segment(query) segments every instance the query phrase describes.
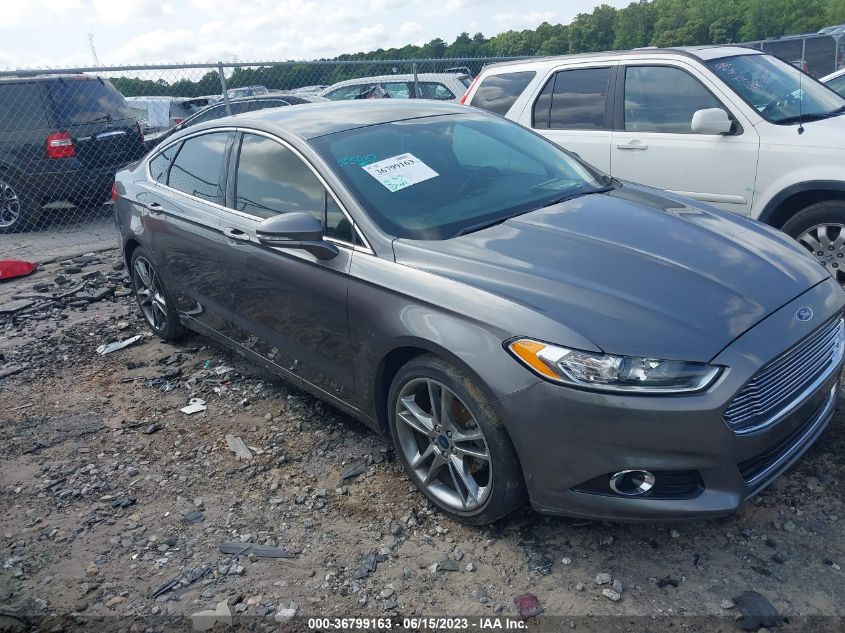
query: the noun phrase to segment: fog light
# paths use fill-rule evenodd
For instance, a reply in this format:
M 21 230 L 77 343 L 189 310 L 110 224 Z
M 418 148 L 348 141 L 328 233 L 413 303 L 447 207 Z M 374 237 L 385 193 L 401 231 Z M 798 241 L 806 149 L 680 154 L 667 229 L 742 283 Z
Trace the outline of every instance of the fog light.
M 618 494 L 628 496 L 636 496 L 644 494 L 651 490 L 655 483 L 655 477 L 652 473 L 642 470 L 624 470 L 614 474 L 610 479 L 609 485 L 612 491 Z

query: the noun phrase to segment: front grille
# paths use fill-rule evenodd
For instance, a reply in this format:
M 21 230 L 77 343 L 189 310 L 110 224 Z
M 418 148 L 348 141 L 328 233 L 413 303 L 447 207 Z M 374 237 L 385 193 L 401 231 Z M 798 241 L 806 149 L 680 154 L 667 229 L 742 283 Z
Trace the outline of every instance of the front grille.
M 814 412 L 809 418 L 791 433 L 774 445 L 754 456 L 739 463 L 738 467 L 743 480 L 750 484 L 783 458 L 786 454 L 791 452 L 808 434 L 811 429 L 819 420 L 820 415 L 830 404 L 830 396 Z
M 724 413 L 724 418 L 729 427 L 738 434 L 746 433 L 764 426 L 779 413 L 794 403 L 808 387 L 841 359 L 843 339 L 843 319 L 839 316 L 821 326 L 801 342 L 761 368 L 736 396 Z

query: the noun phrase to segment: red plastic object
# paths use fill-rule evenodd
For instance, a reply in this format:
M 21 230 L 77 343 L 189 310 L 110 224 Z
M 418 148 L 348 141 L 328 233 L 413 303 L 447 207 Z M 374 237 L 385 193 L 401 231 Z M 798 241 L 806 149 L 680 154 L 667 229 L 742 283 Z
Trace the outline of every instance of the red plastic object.
M 537 616 L 545 610 L 540 604 L 538 598 L 532 594 L 528 593 L 514 597 L 514 601 L 519 615 L 523 620 Z
M 9 259 L 11 260 L 0 260 L 0 280 L 5 280 L 23 276 L 30 274 L 38 268 L 37 264 L 21 260 Z

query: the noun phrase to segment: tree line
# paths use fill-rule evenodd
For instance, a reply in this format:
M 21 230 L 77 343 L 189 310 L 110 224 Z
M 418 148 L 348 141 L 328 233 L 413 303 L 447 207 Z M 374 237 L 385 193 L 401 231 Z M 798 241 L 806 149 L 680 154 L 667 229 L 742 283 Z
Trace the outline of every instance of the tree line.
M 461 33 L 451 44 L 438 37 L 425 44 L 340 55 L 331 61 L 352 61 L 369 60 L 374 63 L 359 65 L 318 65 L 305 62 L 276 66 L 237 68 L 227 80 L 229 87 L 261 84 L 271 89 L 286 90 L 306 85 L 328 85 L 344 79 L 396 72 L 410 72 L 414 59 L 444 59 L 442 63 L 417 65 L 418 72 L 442 71 L 449 66 L 448 58 L 556 55 L 651 46 L 659 47 L 746 42 L 791 34 L 815 32 L 825 26 L 845 23 L 845 0 L 637 0 L 621 10 L 602 3 L 590 13 L 578 14 L 570 24 L 542 24 L 535 29 L 510 30 L 488 38 L 481 33 Z M 126 96 L 149 95 L 196 96 L 219 93 L 220 86 L 216 71 L 211 71 L 197 81 L 185 79 L 171 83 L 164 80 L 147 80 L 125 77 L 112 79 L 115 86 Z M 397 59 L 409 61 L 399 67 L 376 62 Z M 481 63 L 469 64 L 471 73 L 479 72 Z

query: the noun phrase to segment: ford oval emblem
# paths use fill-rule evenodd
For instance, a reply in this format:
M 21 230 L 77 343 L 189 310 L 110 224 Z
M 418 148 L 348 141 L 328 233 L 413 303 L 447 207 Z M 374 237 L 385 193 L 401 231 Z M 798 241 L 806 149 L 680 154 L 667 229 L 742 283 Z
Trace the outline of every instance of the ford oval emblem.
M 801 321 L 808 321 L 812 318 L 814 314 L 812 309 L 808 307 L 801 307 L 796 314 L 797 319 Z

